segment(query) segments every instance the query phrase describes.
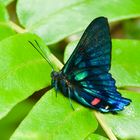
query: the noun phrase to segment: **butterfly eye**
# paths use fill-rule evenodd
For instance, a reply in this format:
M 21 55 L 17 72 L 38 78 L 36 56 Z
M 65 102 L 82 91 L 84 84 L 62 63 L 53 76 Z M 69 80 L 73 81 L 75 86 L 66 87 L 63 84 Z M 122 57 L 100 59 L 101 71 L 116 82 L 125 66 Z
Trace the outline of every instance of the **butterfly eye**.
M 54 78 L 58 76 L 60 74 L 58 72 L 52 71 L 51 73 L 51 77 Z

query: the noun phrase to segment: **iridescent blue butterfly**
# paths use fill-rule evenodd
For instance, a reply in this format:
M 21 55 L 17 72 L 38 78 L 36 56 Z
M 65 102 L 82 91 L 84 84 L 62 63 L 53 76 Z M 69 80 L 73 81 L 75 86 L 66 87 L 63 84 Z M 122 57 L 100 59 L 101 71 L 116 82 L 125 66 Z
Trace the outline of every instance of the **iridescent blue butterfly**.
M 111 40 L 108 22 L 106 18 L 104 17 L 99 17 L 92 21 L 85 31 L 78 44 L 74 51 L 60 72 L 52 71 L 51 75 L 52 79 L 52 85 L 55 89 L 57 91 L 61 91 L 64 95 L 68 97 L 71 104 L 71 99 L 73 99 L 83 105 L 97 110 L 103 112 L 113 112 L 121 110 L 123 110 L 126 105 L 130 104 L 131 100 L 123 97 L 121 95 L 117 90 L 115 84 L 115 80 L 114 80 L 109 72 L 111 65 L 111 48 L 112 50 Z M 33 45 L 31 42 L 30 43 Z

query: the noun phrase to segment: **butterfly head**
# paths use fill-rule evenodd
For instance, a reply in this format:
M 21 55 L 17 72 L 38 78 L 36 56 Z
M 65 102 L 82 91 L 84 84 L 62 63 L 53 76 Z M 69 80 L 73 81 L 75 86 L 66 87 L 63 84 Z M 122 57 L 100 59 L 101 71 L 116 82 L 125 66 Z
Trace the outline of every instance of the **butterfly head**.
M 52 86 L 55 87 L 55 85 L 60 77 L 60 72 L 52 71 L 51 74 L 52 82 Z
M 52 80 L 54 77 L 54 79 L 58 78 L 60 74 L 58 73 L 60 72 L 52 71 L 51 74 Z

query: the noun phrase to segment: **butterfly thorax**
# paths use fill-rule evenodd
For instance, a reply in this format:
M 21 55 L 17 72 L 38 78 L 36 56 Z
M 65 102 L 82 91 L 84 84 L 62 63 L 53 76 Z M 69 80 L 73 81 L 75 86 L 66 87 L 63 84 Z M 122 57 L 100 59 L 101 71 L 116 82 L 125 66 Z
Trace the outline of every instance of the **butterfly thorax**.
M 65 97 L 66 96 L 68 95 L 67 90 L 68 87 L 72 85 L 68 79 L 67 80 L 67 76 L 62 73 L 62 71 L 58 72 L 54 71 L 53 70 L 51 74 L 52 80 L 51 84 L 53 88 L 54 86 L 55 89 L 60 91 L 64 93 Z

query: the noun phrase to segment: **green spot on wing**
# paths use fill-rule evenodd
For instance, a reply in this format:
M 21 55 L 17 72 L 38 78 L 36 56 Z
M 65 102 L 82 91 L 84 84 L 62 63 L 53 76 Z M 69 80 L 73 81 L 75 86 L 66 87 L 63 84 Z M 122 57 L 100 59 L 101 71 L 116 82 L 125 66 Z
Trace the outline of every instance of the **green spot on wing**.
M 80 80 L 84 79 L 88 74 L 89 73 L 85 71 L 85 72 L 80 73 L 76 75 L 75 80 L 79 81 Z

